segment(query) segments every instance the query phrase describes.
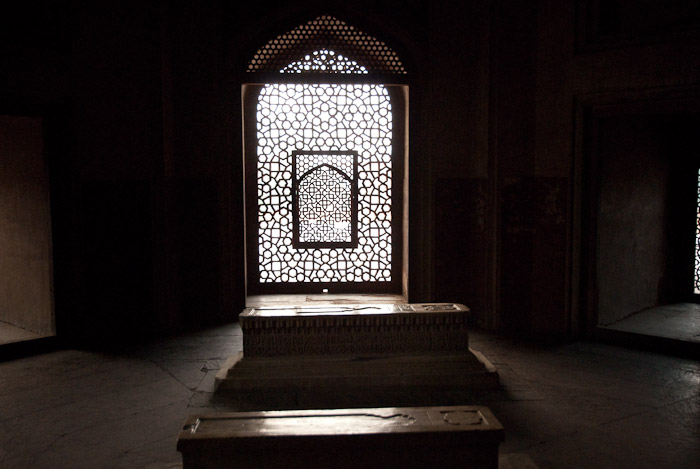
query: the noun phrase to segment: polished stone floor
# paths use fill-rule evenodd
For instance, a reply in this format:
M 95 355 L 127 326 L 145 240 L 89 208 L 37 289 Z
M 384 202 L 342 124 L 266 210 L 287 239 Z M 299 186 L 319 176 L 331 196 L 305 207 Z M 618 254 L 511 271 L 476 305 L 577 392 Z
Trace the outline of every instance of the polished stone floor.
M 240 328 L 234 324 L 147 344 L 63 350 L 0 362 L 0 468 L 180 468 L 181 458 L 175 447 L 177 433 L 188 414 L 233 409 L 213 394 L 214 376 L 226 357 L 243 348 Z M 503 390 L 474 403 L 488 405 L 506 429 L 506 440 L 500 447 L 504 467 L 523 467 L 529 459 L 541 468 L 699 468 L 700 454 L 700 363 L 694 360 L 591 342 L 547 345 L 519 342 L 475 331 L 472 335 L 472 347 L 484 353 L 500 371 Z
M 609 329 L 657 337 L 671 338 L 700 344 L 700 304 L 692 303 L 678 303 L 653 307 L 628 316 L 605 327 Z

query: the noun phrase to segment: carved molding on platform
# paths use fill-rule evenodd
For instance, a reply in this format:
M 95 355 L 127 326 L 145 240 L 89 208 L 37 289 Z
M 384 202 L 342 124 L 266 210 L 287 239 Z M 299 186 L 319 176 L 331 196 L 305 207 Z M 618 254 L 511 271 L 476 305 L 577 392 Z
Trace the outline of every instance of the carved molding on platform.
M 239 316 L 243 332 L 244 350 L 247 357 L 266 357 L 292 355 L 453 352 L 469 352 L 468 329 L 468 308 L 461 305 L 447 304 L 423 304 L 419 305 L 388 305 L 389 312 L 366 307 L 329 312 L 314 309 L 276 310 L 261 310 L 248 309 Z

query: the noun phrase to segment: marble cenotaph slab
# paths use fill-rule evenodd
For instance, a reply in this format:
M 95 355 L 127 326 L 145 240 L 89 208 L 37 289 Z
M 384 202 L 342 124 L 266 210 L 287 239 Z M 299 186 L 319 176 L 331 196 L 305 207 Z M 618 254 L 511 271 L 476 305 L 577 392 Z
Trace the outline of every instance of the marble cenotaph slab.
M 177 446 L 183 457 L 184 468 L 214 468 L 234 466 L 240 468 L 304 468 L 313 467 L 354 469 L 384 467 L 418 468 L 433 467 L 498 468 L 498 447 L 504 438 L 504 429 L 488 408 L 480 406 L 430 406 L 423 407 L 360 408 L 290 411 L 230 412 L 189 416 L 179 436 Z

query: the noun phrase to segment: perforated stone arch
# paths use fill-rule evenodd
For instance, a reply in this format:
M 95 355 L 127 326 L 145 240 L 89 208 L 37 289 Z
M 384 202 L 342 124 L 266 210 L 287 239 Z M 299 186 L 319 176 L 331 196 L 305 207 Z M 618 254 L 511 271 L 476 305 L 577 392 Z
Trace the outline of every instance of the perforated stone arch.
M 253 72 L 314 73 L 347 73 L 347 65 L 335 68 L 313 67 L 300 70 L 289 65 L 307 60 L 313 60 L 313 54 L 322 51 L 332 51 L 337 55 L 332 59 L 341 62 L 343 58 L 348 58 L 364 67 L 364 73 L 407 74 L 404 66 L 395 52 L 383 42 L 331 16 L 323 15 L 284 34 L 278 36 L 259 49 L 248 64 L 247 72 Z

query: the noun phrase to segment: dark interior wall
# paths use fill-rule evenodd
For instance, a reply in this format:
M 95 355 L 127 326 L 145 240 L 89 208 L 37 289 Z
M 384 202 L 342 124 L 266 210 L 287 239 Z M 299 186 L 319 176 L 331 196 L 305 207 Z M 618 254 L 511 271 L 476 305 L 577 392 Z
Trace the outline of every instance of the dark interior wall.
M 163 322 L 157 303 L 157 279 L 161 272 L 158 256 L 160 241 L 158 213 L 159 180 L 163 158 L 161 105 L 159 11 L 157 5 L 138 2 L 85 3 L 71 10 L 71 75 L 70 90 L 72 138 L 69 156 L 73 189 L 68 202 L 74 208 L 76 218 L 69 234 L 79 251 L 66 258 L 67 268 L 77 273 L 71 294 L 80 299 L 71 300 L 69 311 L 56 301 L 64 313 L 57 316 L 57 326 L 66 326 L 73 334 L 98 336 L 120 334 L 128 338 L 152 334 Z
M 14 325 L 41 335 L 50 335 L 54 333 L 51 233 L 48 172 L 44 156 L 44 141 L 41 118 L 6 116 L 0 115 L 0 321 Z
M 164 333 L 233 318 L 245 303 L 240 88 L 242 66 L 263 42 L 322 12 L 330 12 L 394 46 L 411 70 L 409 105 L 409 293 L 411 301 L 459 301 L 473 308 L 476 322 L 495 329 L 558 336 L 576 333 L 577 298 L 587 296 L 580 289 L 581 245 L 584 155 L 575 130 L 580 124 L 577 103 L 601 95 L 623 101 L 631 90 L 675 89 L 680 96 L 700 80 L 692 57 L 698 57 L 700 22 L 689 1 L 677 1 L 676 13 L 660 15 L 655 2 L 645 2 L 644 22 L 622 2 L 612 13 L 595 0 L 548 0 L 532 3 L 509 0 L 475 0 L 468 2 L 322 1 L 238 3 L 232 2 L 54 2 L 40 9 L 29 2 L 23 11 L 3 18 L 2 49 L 6 66 L 0 77 L 0 111 L 6 114 L 37 114 L 47 116 L 47 151 L 51 180 L 57 323 L 59 334 L 115 336 Z
M 157 255 L 159 242 L 157 230 L 156 181 L 162 161 L 159 19 L 157 4 L 134 2 L 52 2 L 30 1 L 7 8 L 3 15 L 3 33 L 0 45 L 4 57 L 0 106 L 5 114 L 38 116 L 44 119 L 47 158 L 51 189 L 54 255 L 54 275 L 57 333 L 64 336 L 113 336 L 128 337 L 151 334 L 165 322 L 156 306 Z
M 598 231 L 597 275 L 599 288 L 598 322 L 602 325 L 607 325 L 628 315 L 658 304 L 661 285 L 665 275 L 668 256 L 667 223 L 670 205 L 671 161 L 673 155 L 668 154 L 657 118 L 638 118 L 624 116 L 616 119 L 604 119 L 600 124 L 601 185 L 599 206 Z
M 688 156 L 700 150 L 697 137 L 700 125 L 697 114 L 676 111 L 660 114 L 634 115 L 624 114 L 602 118 L 597 122 L 600 189 L 597 220 L 597 320 L 600 325 L 607 325 L 635 312 L 662 304 L 693 301 L 692 284 L 695 238 L 697 185 L 696 174 L 699 163 Z
M 632 43 L 651 38 L 676 38 L 696 34 L 700 12 L 700 5 L 696 2 L 691 2 L 684 0 L 671 0 L 660 2 L 653 0 L 589 0 L 581 4 L 589 18 L 589 23 L 585 29 L 579 32 L 586 35 L 587 40 L 602 45 L 606 43 L 613 44 Z
M 14 119 L 39 122 L 41 129 L 36 131 L 44 141 L 25 142 L 34 146 L 40 145 L 46 172 L 45 179 L 29 175 L 29 181 L 22 183 L 17 179 L 10 178 L 10 186 L 2 189 L 5 196 L 13 193 L 21 212 L 33 205 L 33 213 L 22 213 L 24 228 L 17 233 L 17 242 L 29 247 L 43 236 L 48 237 L 41 244 L 46 246 L 45 256 L 52 255 L 46 242 L 59 245 L 64 241 L 55 235 L 56 226 L 66 219 L 54 217 L 54 209 L 66 200 L 52 191 L 56 187 L 70 187 L 70 178 L 58 178 L 55 163 L 64 155 L 65 141 L 70 129 L 68 99 L 71 77 L 71 32 L 67 2 L 56 1 L 46 5 L 41 2 L 24 2 L 6 8 L 0 18 L 0 54 L 3 58 L 0 75 L 0 113 Z M 42 283 L 47 290 L 52 288 L 50 275 L 46 277 L 46 284 L 37 274 L 37 270 L 26 265 L 21 270 L 2 271 L 3 282 L 15 283 L 14 290 L 27 294 Z M 56 261 L 64 255 L 60 250 L 53 249 L 53 299 L 57 297 L 56 286 L 72 285 L 70 270 L 62 270 L 64 264 Z M 44 292 L 36 291 L 20 299 L 22 308 L 32 309 L 43 300 L 50 309 L 51 291 Z M 52 212 L 44 215 L 52 224 L 44 232 L 26 221 L 42 218 L 42 211 L 50 207 Z M 45 318 L 48 312 L 49 323 L 36 332 L 49 333 L 56 331 L 51 310 L 41 315 Z M 24 313 L 17 323 L 31 329 L 35 329 L 33 315 Z M 9 243 L 2 243 L 2 249 L 8 250 L 10 258 L 21 254 L 21 250 Z M 30 195 L 43 185 L 46 192 L 43 202 Z M 41 255 L 36 245 L 32 256 Z M 22 137 L 19 131 L 11 139 Z M 4 170 L 4 178 L 11 174 Z M 4 156 L 4 165 L 10 164 Z M 4 152 L 10 149 L 4 144 Z M 25 275 L 32 270 L 30 276 Z
M 697 95 L 698 69 L 689 65 L 689 58 L 699 56 L 700 14 L 694 2 L 652 2 L 579 0 L 573 1 L 543 1 L 530 5 L 503 0 L 491 3 L 490 62 L 490 202 L 486 213 L 497 214 L 491 239 L 496 241 L 496 249 L 490 263 L 495 284 L 493 302 L 489 304 L 497 328 L 521 334 L 524 330 L 537 335 L 575 335 L 580 330 L 582 297 L 598 288 L 599 282 L 581 283 L 581 266 L 587 264 L 585 247 L 581 243 L 581 234 L 587 222 L 581 218 L 581 208 L 596 202 L 600 194 L 589 192 L 584 174 L 592 154 L 585 150 L 597 146 L 597 135 L 576 133 L 576 129 L 586 125 L 585 102 L 595 102 L 605 106 L 636 103 L 627 116 L 633 117 L 649 112 L 648 102 L 662 103 L 669 99 L 688 103 Z M 673 275 L 666 269 L 664 284 L 674 284 Z M 596 243 L 594 234 L 584 242 Z M 663 143 L 668 147 L 674 139 L 668 139 Z
M 430 269 L 433 273 L 431 292 L 419 300 L 454 301 L 470 306 L 475 324 L 488 325 L 489 253 L 490 245 L 488 236 L 490 224 L 487 212 L 489 132 L 489 46 L 491 11 L 488 1 L 468 2 L 430 2 L 426 59 L 418 73 L 424 74 L 424 100 L 421 110 L 423 122 L 411 122 L 411 126 L 421 126 L 419 138 L 425 143 L 420 152 L 414 151 L 412 139 L 410 158 L 425 160 L 426 176 L 422 182 L 429 193 L 422 202 L 429 201 L 431 238 L 427 239 L 421 247 L 431 250 Z M 409 237 L 426 229 L 414 224 Z
M 210 2 L 205 5 L 190 3 L 168 5 L 163 14 L 163 42 L 165 95 L 164 121 L 168 125 L 165 175 L 170 248 L 166 260 L 173 266 L 169 285 L 171 314 L 177 317 L 182 328 L 232 319 L 244 307 L 242 179 L 240 154 L 234 150 L 232 140 L 240 127 L 240 120 L 232 120 L 240 114 L 240 85 L 227 76 L 231 62 L 226 45 L 229 16 L 223 8 L 223 3 Z M 241 147 L 238 139 L 236 150 Z
M 530 330 L 533 312 L 533 267 L 535 260 L 533 252 L 536 226 L 537 200 L 529 196 L 532 190 L 536 190 L 534 176 L 535 151 L 536 71 L 537 45 L 537 9 L 519 2 L 496 2 L 494 9 L 493 73 L 492 132 L 492 149 L 495 204 L 492 208 L 497 215 L 496 225 L 498 257 L 497 282 L 497 306 L 496 323 L 498 328 L 514 331 Z
M 561 336 L 570 333 L 569 276 L 569 234 L 572 163 L 571 156 L 573 101 L 569 65 L 573 55 L 575 11 L 573 2 L 539 2 L 535 5 L 503 1 L 494 3 L 494 16 L 492 36 L 491 159 L 496 243 L 495 271 L 496 293 L 493 308 L 497 328 L 519 334 L 525 331 L 537 335 Z
M 575 53 L 568 69 L 576 107 L 574 147 L 573 199 L 572 292 L 574 317 L 579 304 L 583 327 L 594 333 L 597 326 L 653 304 L 688 300 L 681 288 L 691 272 L 686 265 L 690 250 L 681 247 L 689 242 L 683 233 L 692 229 L 693 213 L 683 215 L 686 196 L 681 167 L 677 156 L 679 147 L 690 145 L 689 135 L 698 134 L 690 114 L 698 112 L 698 69 L 689 65 L 689 58 L 699 55 L 700 13 L 695 2 L 634 2 L 625 0 L 604 2 L 590 0 L 577 4 Z M 619 234 L 619 250 L 615 251 L 611 232 L 599 239 L 598 224 L 605 189 L 607 199 L 621 205 L 626 198 L 630 204 L 628 211 L 614 215 L 608 211 L 607 228 L 621 228 L 625 219 L 629 222 L 629 237 L 639 245 L 623 243 L 625 235 Z M 606 164 L 620 164 L 615 160 L 604 159 L 599 152 L 612 147 L 629 156 L 638 151 L 648 162 L 649 169 L 631 168 L 625 173 L 621 170 L 616 181 L 606 181 L 602 174 Z M 619 127 L 620 135 L 610 132 L 598 132 L 600 125 L 604 129 L 613 123 Z M 613 280 L 611 269 L 618 270 L 615 295 L 607 281 Z M 649 184 L 646 194 L 634 182 Z M 645 222 L 650 230 L 645 235 L 641 227 Z M 630 195 L 635 194 L 636 202 L 632 203 Z M 635 262 L 638 270 L 631 270 Z M 581 219 L 576 212 L 580 207 Z

